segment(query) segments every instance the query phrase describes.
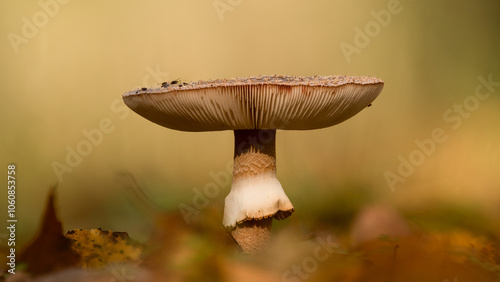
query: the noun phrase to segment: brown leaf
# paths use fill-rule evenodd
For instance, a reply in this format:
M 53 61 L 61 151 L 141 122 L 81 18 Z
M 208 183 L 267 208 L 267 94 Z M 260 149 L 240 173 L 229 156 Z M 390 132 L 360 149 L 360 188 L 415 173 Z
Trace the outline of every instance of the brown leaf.
M 27 264 L 26 271 L 35 276 L 57 271 L 68 267 L 77 266 L 80 260 L 78 254 L 73 251 L 71 247 L 71 240 L 65 237 L 63 234 L 62 224 L 57 217 L 54 204 L 55 200 L 55 186 L 50 191 L 48 197 L 41 227 L 36 237 L 23 251 L 20 256 L 20 262 Z

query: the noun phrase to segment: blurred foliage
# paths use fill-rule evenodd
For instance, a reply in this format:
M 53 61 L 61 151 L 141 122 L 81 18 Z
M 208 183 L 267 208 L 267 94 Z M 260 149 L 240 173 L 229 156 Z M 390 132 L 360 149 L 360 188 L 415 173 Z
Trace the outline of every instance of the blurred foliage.
M 186 225 L 180 212 L 157 212 L 154 218 L 154 232 L 146 244 L 131 244 L 125 232 L 106 232 L 99 229 L 69 231 L 66 237 L 71 238 L 71 247 L 57 248 L 51 242 L 64 240 L 60 227 L 57 233 L 54 225 L 61 225 L 55 213 L 53 197 L 51 193 L 40 231 L 33 242 L 21 256 L 21 261 L 28 266 L 23 270 L 18 270 L 16 274 L 3 276 L 8 281 L 110 281 L 114 279 L 120 281 L 329 281 L 489 281 L 498 281 L 500 277 L 500 260 L 499 237 L 477 235 L 476 231 L 457 226 L 453 230 L 443 231 L 415 227 L 395 237 L 393 232 L 405 221 L 395 216 L 386 217 L 382 214 L 395 213 L 384 207 L 370 208 L 353 220 L 361 224 L 353 224 L 352 230 L 336 231 L 336 224 L 327 220 L 319 221 L 309 229 L 317 231 L 303 237 L 289 226 L 276 231 L 271 248 L 256 256 L 244 256 L 235 251 L 235 243 L 213 218 L 213 211 L 208 209 L 206 215 L 190 225 Z M 373 224 L 360 219 L 366 216 L 387 229 L 379 233 L 369 226 Z M 349 238 L 349 234 L 357 233 L 357 229 L 363 230 L 364 240 Z M 81 261 L 76 264 L 69 261 L 66 255 L 74 256 L 73 249 Z M 369 232 L 375 237 L 365 237 Z M 417 220 L 428 221 L 424 217 Z M 443 220 L 447 220 L 445 213 Z

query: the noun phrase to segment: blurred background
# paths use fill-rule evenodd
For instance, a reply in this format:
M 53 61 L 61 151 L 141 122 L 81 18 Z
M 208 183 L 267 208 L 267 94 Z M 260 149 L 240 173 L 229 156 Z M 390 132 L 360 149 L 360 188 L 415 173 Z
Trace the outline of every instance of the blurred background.
M 49 187 L 56 184 L 60 216 L 65 229 L 101 227 L 106 230 L 125 231 L 138 241 L 147 241 L 153 227 L 152 222 L 128 194 L 118 174 L 125 171 L 131 173 L 160 210 L 176 210 L 180 203 L 192 204 L 195 189 L 202 190 L 206 184 L 214 181 L 211 175 L 226 171 L 233 159 L 233 132 L 186 133 L 162 128 L 128 110 L 120 98 L 123 93 L 138 87 L 150 87 L 178 78 L 189 81 L 267 74 L 282 74 L 303 76 L 343 74 L 377 76 L 385 81 L 384 89 L 373 105 L 346 122 L 330 128 L 310 131 L 279 131 L 277 139 L 278 177 L 297 211 L 290 219 L 276 224 L 276 230 L 292 226 L 296 233 L 313 232 L 317 222 L 347 228 L 356 213 L 369 204 L 383 204 L 394 208 L 416 224 L 445 227 L 450 224 L 469 226 L 473 231 L 498 233 L 498 225 L 492 224 L 492 215 L 500 213 L 500 129 L 500 64 L 500 2 L 379 0 L 373 1 L 235 1 L 71 1 L 1 1 L 0 81 L 0 154 L 4 170 L 10 162 L 17 165 L 17 191 L 18 243 L 25 244 L 36 232 Z M 229 190 L 228 183 L 209 204 L 217 221 L 222 221 L 223 201 Z M 3 199 L 0 221 L 7 220 L 6 205 Z

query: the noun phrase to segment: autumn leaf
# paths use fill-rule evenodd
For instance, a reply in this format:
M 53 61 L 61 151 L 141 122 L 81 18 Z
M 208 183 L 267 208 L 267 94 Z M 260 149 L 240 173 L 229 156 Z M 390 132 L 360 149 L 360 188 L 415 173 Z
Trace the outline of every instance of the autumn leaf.
M 142 253 L 142 247 L 130 240 L 127 232 L 120 232 L 104 231 L 99 228 L 88 230 L 81 229 L 68 231 L 66 235 L 72 242 L 72 249 L 81 256 L 81 266 L 84 268 L 101 268 L 111 263 L 115 263 L 138 262 Z
M 80 260 L 79 256 L 71 247 L 71 241 L 63 235 L 63 231 L 62 224 L 58 218 L 54 203 L 55 201 L 55 187 L 52 187 L 49 193 L 40 229 L 33 241 L 23 250 L 20 256 L 20 262 L 26 264 L 26 271 L 31 275 L 36 276 L 61 270 L 70 267 L 77 266 Z

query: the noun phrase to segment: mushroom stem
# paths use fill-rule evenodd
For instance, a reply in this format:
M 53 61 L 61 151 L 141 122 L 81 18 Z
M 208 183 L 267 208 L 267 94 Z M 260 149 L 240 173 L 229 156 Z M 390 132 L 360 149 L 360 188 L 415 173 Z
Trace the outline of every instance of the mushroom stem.
M 244 253 L 253 254 L 266 248 L 269 243 L 273 218 L 282 219 L 290 215 L 293 211 L 293 207 L 276 177 L 276 165 L 275 142 L 276 130 L 234 130 L 235 142 L 233 177 L 231 191 L 226 198 L 223 223 L 226 227 L 230 227 L 232 236 L 241 247 Z
M 255 154 L 262 154 L 267 156 L 272 159 L 270 165 L 272 165 L 272 169 L 275 170 L 276 160 L 275 144 L 276 134 L 276 130 L 234 130 L 235 141 L 234 156 L 235 162 L 238 157 L 242 155 Z M 240 166 L 235 163 L 235 168 Z
M 243 177 L 266 173 L 276 174 L 276 163 L 275 142 L 276 130 L 234 130 L 235 139 L 234 158 L 233 181 Z M 235 228 L 231 231 L 231 235 L 241 247 L 244 253 L 249 254 L 254 254 L 261 250 L 266 249 L 269 243 L 271 237 L 272 217 L 259 219 L 251 219 L 237 224 Z
M 266 249 L 270 242 L 271 234 L 272 222 L 273 218 L 269 217 L 261 220 L 248 220 L 238 224 L 236 226 L 231 232 L 231 235 L 235 240 L 241 248 L 244 254 L 248 254 L 253 255 L 261 251 Z

